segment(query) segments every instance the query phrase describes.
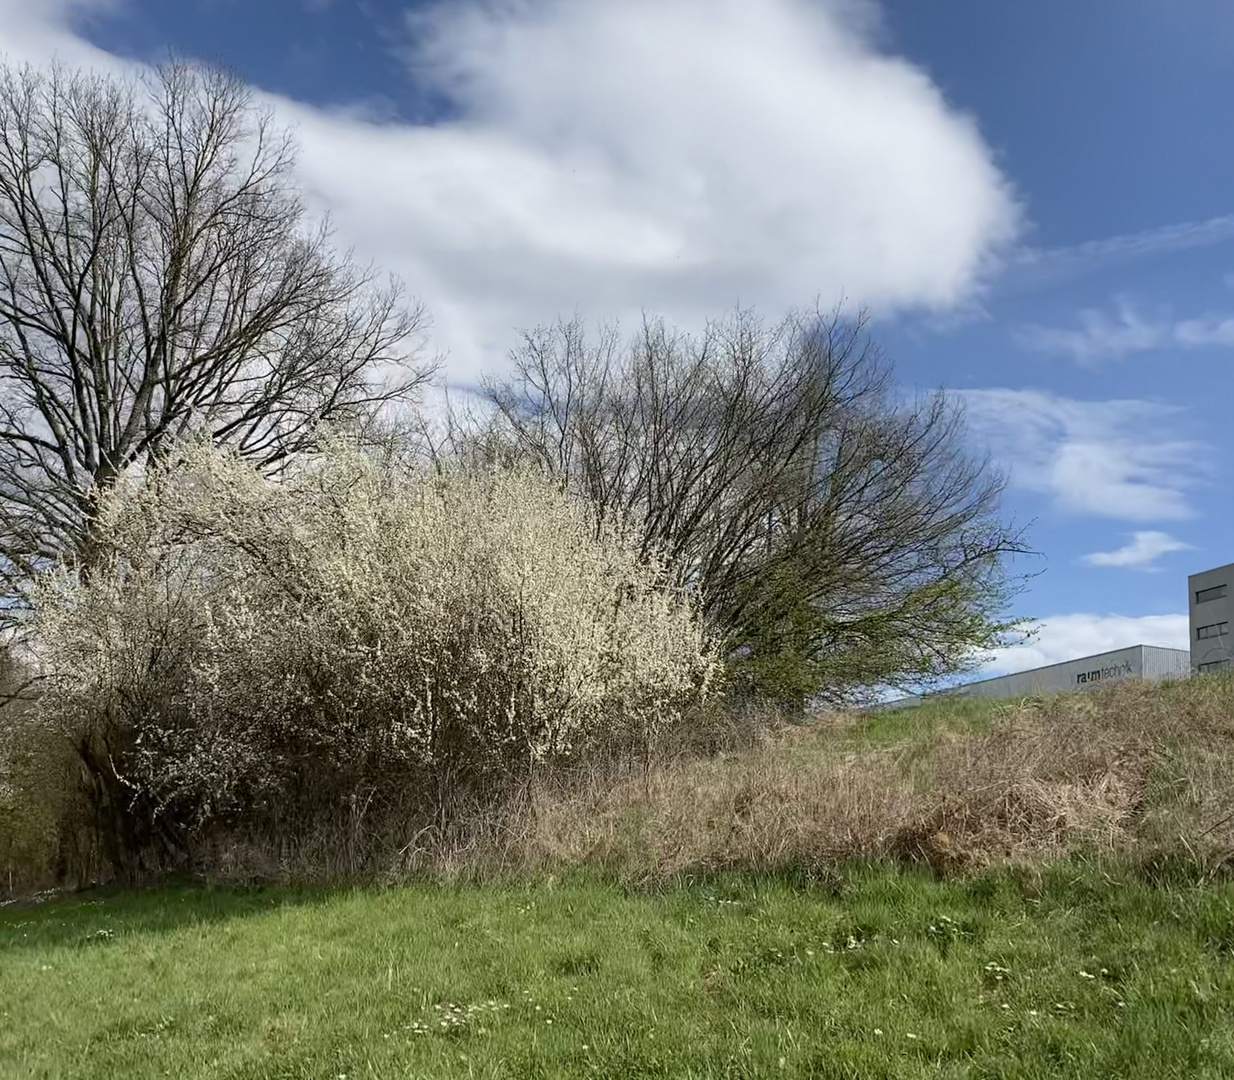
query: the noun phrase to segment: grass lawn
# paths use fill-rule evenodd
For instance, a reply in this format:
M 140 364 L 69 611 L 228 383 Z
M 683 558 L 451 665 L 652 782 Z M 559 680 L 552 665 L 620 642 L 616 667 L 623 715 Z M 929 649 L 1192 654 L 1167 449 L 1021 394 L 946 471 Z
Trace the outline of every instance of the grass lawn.
M 724 875 L 641 894 L 588 878 L 525 885 L 429 886 L 337 891 L 162 889 L 145 893 L 90 894 L 0 910 L 0 1076 L 108 1078 L 179 1077 L 259 1078 L 480 1077 L 938 1077 L 1213 1078 L 1234 1076 L 1234 884 L 1193 882 L 1180 873 L 1162 881 L 1076 861 L 1038 873 L 1003 869 L 947 882 L 895 867 L 852 867 L 823 883 Z

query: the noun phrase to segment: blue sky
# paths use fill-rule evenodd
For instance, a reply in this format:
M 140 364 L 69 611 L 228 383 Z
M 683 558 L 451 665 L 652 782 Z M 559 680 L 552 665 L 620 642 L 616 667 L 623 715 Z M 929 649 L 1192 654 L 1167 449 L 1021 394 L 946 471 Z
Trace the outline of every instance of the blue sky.
M 691 327 L 741 301 L 773 316 L 792 305 L 840 300 L 870 308 L 879 340 L 910 387 L 948 386 L 966 397 L 974 438 L 1011 477 L 1007 504 L 1042 555 L 1016 613 L 1042 620 L 1036 641 L 993 659 L 990 671 L 1020 668 L 1140 642 L 1186 646 L 1186 573 L 1234 560 L 1234 137 L 1234 6 L 1226 0 L 1050 0 L 1014 4 L 974 0 L 459 0 L 433 4 L 364 0 L 0 0 L 0 48 L 10 60 L 67 62 L 121 70 L 177 53 L 232 66 L 299 132 L 301 179 L 314 212 L 329 210 L 341 241 L 401 275 L 428 306 L 449 379 L 461 385 L 500 367 L 517 329 L 577 311 L 596 321 L 654 310 Z

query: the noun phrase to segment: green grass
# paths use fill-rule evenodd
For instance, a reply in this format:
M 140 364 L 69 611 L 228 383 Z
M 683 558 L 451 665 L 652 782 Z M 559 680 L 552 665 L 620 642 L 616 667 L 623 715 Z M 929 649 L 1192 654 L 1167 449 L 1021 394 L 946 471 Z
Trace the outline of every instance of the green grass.
M 561 1077 L 1147 1078 L 1234 1077 L 1234 885 L 1163 871 L 1155 881 L 1128 870 L 1074 862 L 1034 872 L 1006 868 L 948 882 L 896 867 L 849 866 L 817 880 L 720 875 L 642 894 L 584 877 L 554 882 L 330 891 L 163 889 L 142 893 L 87 894 L 0 912 L 0 1077 L 120 1078 Z
M 943 734 L 985 733 L 989 730 L 996 714 L 1014 704 L 1012 700 L 958 697 L 927 700 L 920 704 L 902 708 L 874 710 L 862 715 L 860 722 L 846 730 L 849 735 L 873 746 L 896 744 L 916 739 L 934 739 Z

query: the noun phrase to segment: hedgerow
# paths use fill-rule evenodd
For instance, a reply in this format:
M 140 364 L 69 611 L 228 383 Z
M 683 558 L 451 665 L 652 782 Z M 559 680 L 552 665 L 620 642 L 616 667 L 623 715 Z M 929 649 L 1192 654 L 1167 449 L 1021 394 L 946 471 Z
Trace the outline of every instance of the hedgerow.
M 533 471 L 383 469 L 354 447 L 335 441 L 322 453 L 290 462 L 277 479 L 268 478 L 233 454 L 202 444 L 103 495 L 97 523 L 107 545 L 96 564 L 50 572 L 36 586 L 34 636 L 44 679 L 38 705 L 39 724 L 68 736 L 83 767 L 84 794 L 108 859 L 120 871 L 194 860 L 207 839 L 240 833 L 290 838 L 341 814 L 388 822 L 392 813 L 447 815 L 457 798 L 496 800 L 517 781 L 553 763 L 645 748 L 707 698 L 718 665 L 690 599 L 673 587 L 663 564 L 641 558 L 623 526 L 597 528 L 590 514 Z

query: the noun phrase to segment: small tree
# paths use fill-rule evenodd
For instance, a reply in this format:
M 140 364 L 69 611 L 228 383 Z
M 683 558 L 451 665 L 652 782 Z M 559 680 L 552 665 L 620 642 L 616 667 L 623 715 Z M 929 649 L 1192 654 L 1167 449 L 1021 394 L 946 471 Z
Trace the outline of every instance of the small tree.
M 347 446 L 335 446 L 322 456 L 292 459 L 281 480 L 267 479 L 236 455 L 200 446 L 138 485 L 121 485 L 101 500 L 100 519 L 112 541 L 110 558 L 85 580 L 72 568 L 42 577 L 34 628 L 46 677 L 38 705 L 44 724 L 69 736 L 87 769 L 89 795 L 114 865 L 131 871 L 139 861 L 191 857 L 196 843 L 220 829 L 290 842 L 351 805 L 367 807 L 372 821 L 406 829 L 431 810 L 443 821 L 457 797 L 495 799 L 541 764 L 642 747 L 707 695 L 714 663 L 698 618 L 616 523 L 596 535 L 587 512 L 534 473 L 387 472 Z
M 54 68 L 47 74 L 0 65 L 0 574 L 8 596 L 39 567 L 62 557 L 89 566 L 98 545 L 96 499 L 127 469 L 154 461 L 189 434 L 203 434 L 266 469 L 311 443 L 321 422 L 364 426 L 386 402 L 408 398 L 430 373 L 415 361 L 414 337 L 424 321 L 420 308 L 406 306 L 399 283 L 377 284 L 371 273 L 331 250 L 328 229 L 309 227 L 293 182 L 294 146 L 236 77 L 203 67 L 173 63 L 136 82 Z
M 643 557 L 662 552 L 685 583 L 698 589 L 709 624 L 724 642 L 734 686 L 799 706 L 808 697 L 840 703 L 884 685 L 919 683 L 962 670 L 1014 628 L 1001 616 L 1012 590 L 1005 560 L 1026 550 L 1022 534 L 1004 524 L 999 515 L 1003 478 L 966 448 L 962 412 L 943 392 L 905 403 L 897 394 L 889 366 L 867 336 L 865 322 L 812 311 L 769 326 L 743 311 L 691 337 L 650 318 L 626 351 L 612 328 L 592 342 L 578 320 L 529 333 L 513 356 L 513 376 L 484 384 L 491 419 L 456 429 L 451 450 L 498 460 L 513 450 L 591 502 L 598 525 L 616 516 L 638 522 Z

